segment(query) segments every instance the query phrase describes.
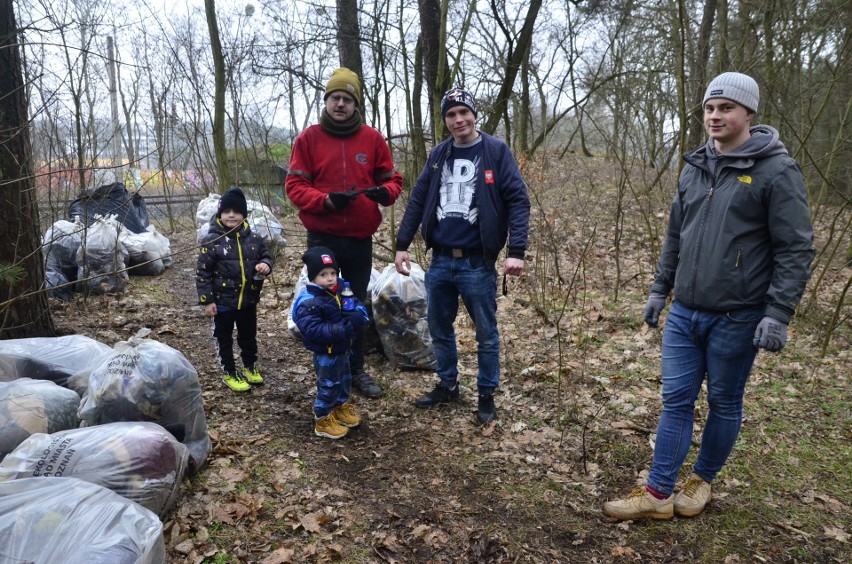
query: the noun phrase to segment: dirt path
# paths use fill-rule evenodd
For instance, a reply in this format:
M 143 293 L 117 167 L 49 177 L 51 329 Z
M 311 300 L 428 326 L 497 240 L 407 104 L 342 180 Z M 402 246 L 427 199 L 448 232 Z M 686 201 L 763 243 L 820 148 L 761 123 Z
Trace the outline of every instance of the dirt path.
M 286 332 L 286 320 L 302 249 L 296 244 L 282 252 L 259 311 L 259 341 L 266 384 L 242 395 L 231 393 L 219 379 L 209 321 L 195 304 L 194 252 L 179 252 L 193 245 L 192 233 L 171 236 L 175 265 L 156 279 L 133 277 L 127 294 L 76 300 L 56 308 L 55 319 L 64 332 L 80 332 L 110 344 L 133 335 L 142 325 L 152 328 L 152 337 L 181 351 L 199 372 L 214 451 L 201 473 L 185 481 L 177 508 L 164 525 L 170 563 L 245 562 L 581 562 L 702 560 L 702 537 L 728 512 L 736 514 L 736 502 L 729 503 L 724 492 L 703 518 L 671 524 L 649 523 L 617 524 L 600 517 L 599 506 L 606 496 L 632 488 L 648 461 L 647 430 L 656 425 L 657 381 L 641 379 L 619 383 L 619 398 L 607 388 L 629 362 L 656 357 L 654 334 L 630 331 L 622 341 L 623 357 L 586 355 L 577 343 L 560 386 L 552 364 L 553 334 L 530 307 L 510 296 L 499 300 L 503 353 L 503 382 L 496 399 L 499 421 L 483 428 L 475 426 L 475 344 L 469 322 L 459 322 L 462 403 L 426 412 L 412 406 L 415 397 L 435 384 L 432 373 L 393 370 L 381 356 L 368 356 L 368 368 L 389 393 L 378 401 L 356 397 L 364 424 L 340 442 L 313 436 L 311 407 L 314 391 L 310 354 Z M 763 558 L 788 554 L 772 538 L 761 546 Z M 601 417 L 603 406 L 625 415 L 621 420 Z M 592 308 L 596 319 L 612 315 Z

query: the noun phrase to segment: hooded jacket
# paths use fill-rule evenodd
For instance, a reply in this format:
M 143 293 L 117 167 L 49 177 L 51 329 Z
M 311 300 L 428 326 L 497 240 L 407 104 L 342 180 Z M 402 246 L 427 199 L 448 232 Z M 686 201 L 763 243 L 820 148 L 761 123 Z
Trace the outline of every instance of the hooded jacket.
M 230 232 L 216 215 L 211 220 L 208 234 L 202 241 L 196 271 L 196 284 L 200 304 L 205 305 L 211 303 L 232 308 L 239 309 L 258 302 L 263 282 L 254 280 L 255 266 L 262 261 L 272 268 L 272 261 L 261 236 L 252 232 L 247 222 Z
M 372 236 L 380 224 L 382 216 L 377 204 L 363 195 L 357 196 L 345 209 L 331 211 L 323 206 L 329 192 L 344 192 L 352 189 L 361 190 L 378 185 L 386 187 L 390 198 L 386 205 L 392 205 L 402 191 L 402 176 L 396 171 L 388 144 L 379 131 L 363 124 L 355 134 L 343 137 L 334 135 L 316 123 L 297 136 L 293 147 L 285 186 L 287 195 L 299 211 L 299 217 L 307 231 L 363 239 Z
M 751 138 L 731 153 L 721 154 L 716 152 L 712 139 L 703 147 L 684 156 L 687 165 L 682 171 L 670 213 L 667 236 L 650 291 L 665 295 L 674 288 L 674 299 L 693 309 L 723 312 L 747 308 L 765 307 L 765 314 L 787 324 L 795 311 L 810 276 L 810 263 L 814 256 L 813 237 L 803 176 L 797 163 L 788 154 L 775 129 L 763 124 L 750 128 Z
M 337 292 L 332 292 L 309 282 L 293 303 L 292 310 L 292 317 L 302 336 L 304 346 L 312 352 L 320 354 L 341 355 L 347 352 L 350 348 L 354 333 L 351 315 L 356 315 L 364 319 L 368 316 L 366 310 L 355 297 L 356 312 L 344 313 L 341 308 L 341 301 Z M 338 278 L 338 288 L 342 287 L 343 280 Z
M 475 195 L 478 211 L 478 223 L 483 256 L 494 261 L 508 241 L 508 257 L 523 259 L 527 245 L 530 204 L 526 187 L 510 149 L 505 143 L 487 134 L 480 132 L 482 139 L 482 174 L 477 180 Z M 431 234 L 437 219 L 442 171 L 453 150 L 453 138 L 449 138 L 432 150 L 412 192 L 397 234 L 396 251 L 407 251 L 419 226 L 428 250 L 435 245 Z

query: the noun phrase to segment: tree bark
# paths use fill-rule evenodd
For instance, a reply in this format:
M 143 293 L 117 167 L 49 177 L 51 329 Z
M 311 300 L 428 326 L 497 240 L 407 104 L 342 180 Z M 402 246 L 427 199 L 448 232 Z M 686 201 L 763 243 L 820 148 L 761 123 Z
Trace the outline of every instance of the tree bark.
M 362 60 L 360 49 L 360 32 L 358 16 L 358 5 L 357 0 L 336 0 L 337 24 L 337 40 L 340 65 L 354 71 L 362 81 L 362 94 L 363 92 L 363 83 Z
M 708 67 L 710 52 L 710 45 L 715 16 L 717 9 L 717 0 L 705 0 L 702 20 L 700 25 L 698 42 L 696 55 L 692 71 L 692 107 L 690 111 L 689 129 L 687 147 L 692 148 L 697 147 L 702 143 L 704 136 L 702 99 L 708 80 Z
M 218 188 L 221 193 L 231 185 L 231 173 L 227 153 L 225 130 L 225 112 L 226 78 L 225 64 L 218 27 L 215 6 L 215 0 L 205 0 L 205 10 L 209 33 L 214 65 L 214 97 L 213 140 L 217 174 Z
M 440 113 L 440 101 L 444 92 L 449 89 L 449 75 L 447 71 L 449 67 L 446 56 L 446 39 L 442 29 L 442 6 L 440 0 L 419 0 L 419 12 L 421 27 L 421 34 L 420 38 L 423 66 L 430 103 L 430 113 L 432 117 L 433 137 L 436 143 L 443 137 L 444 125 Z
M 31 147 L 23 77 L 13 0 L 0 0 L 0 206 L 7 212 L 4 220 L 0 223 L 0 285 L 0 339 L 56 335 L 48 304 L 46 293 L 36 291 L 43 285 L 44 278 Z

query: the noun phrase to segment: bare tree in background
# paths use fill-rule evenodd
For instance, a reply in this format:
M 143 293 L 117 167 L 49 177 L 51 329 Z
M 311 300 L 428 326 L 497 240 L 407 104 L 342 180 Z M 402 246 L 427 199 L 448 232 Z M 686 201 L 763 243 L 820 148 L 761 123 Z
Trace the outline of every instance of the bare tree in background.
M 228 188 L 232 180 L 232 176 L 228 160 L 225 130 L 225 108 L 226 80 L 225 63 L 218 26 L 215 4 L 215 0 L 205 0 L 205 11 L 209 33 L 211 49 L 214 66 L 214 101 L 213 128 L 212 132 L 218 184 L 220 192 Z
M 26 107 L 23 74 L 13 0 L 0 0 L 0 205 L 9 212 L 0 224 L 0 239 L 4 242 L 0 247 L 0 339 L 42 336 L 53 336 L 55 332 L 45 293 L 36 292 L 42 285 L 44 279 L 38 222 L 38 210 L 34 185 L 29 123 Z
M 360 44 L 360 30 L 358 16 L 358 0 L 336 0 L 337 38 L 340 65 L 354 71 L 359 77 L 363 78 L 362 60 Z

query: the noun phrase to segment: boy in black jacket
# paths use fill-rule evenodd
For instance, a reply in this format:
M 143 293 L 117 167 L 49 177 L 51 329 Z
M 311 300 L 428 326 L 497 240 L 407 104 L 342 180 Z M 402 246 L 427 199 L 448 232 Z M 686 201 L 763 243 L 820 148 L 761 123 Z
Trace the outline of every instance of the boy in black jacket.
M 263 384 L 263 378 L 256 366 L 258 351 L 256 336 L 257 330 L 257 307 L 264 278 L 271 272 L 272 260 L 261 237 L 253 232 L 245 220 L 248 214 L 246 197 L 238 187 L 227 189 L 220 200 L 217 214 L 211 219 L 209 233 L 202 241 L 198 260 L 196 285 L 200 304 L 204 305 L 204 315 L 213 317 L 218 359 L 224 371 L 223 382 L 235 392 L 244 392 L 250 389 L 250 384 Z M 241 372 L 237 372 L 233 352 L 233 331 L 235 324 L 237 329 L 237 339 L 244 368 Z

